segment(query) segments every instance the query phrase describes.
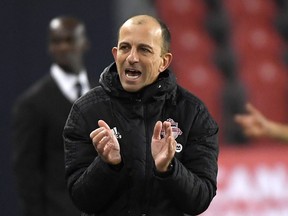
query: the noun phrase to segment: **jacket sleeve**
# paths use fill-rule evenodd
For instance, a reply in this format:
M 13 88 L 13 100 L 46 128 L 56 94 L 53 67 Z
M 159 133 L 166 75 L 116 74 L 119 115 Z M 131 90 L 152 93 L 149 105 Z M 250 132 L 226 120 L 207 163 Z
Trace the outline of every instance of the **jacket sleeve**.
M 43 117 L 35 105 L 26 99 L 22 100 L 15 104 L 12 114 L 12 130 L 13 152 L 13 167 L 15 174 L 17 187 L 25 216 L 44 215 L 45 210 L 44 205 L 44 195 L 45 191 L 44 186 L 45 180 L 43 172 L 44 168 L 43 158 L 44 144 L 43 146 L 44 134 Z
M 89 136 L 91 131 L 95 129 L 97 124 L 88 126 L 87 122 L 92 121 L 85 119 L 76 103 L 74 104 L 68 117 L 63 133 L 65 148 L 65 164 L 67 184 L 70 195 L 75 205 L 81 210 L 86 213 L 99 213 L 103 211 L 122 195 L 121 190 L 124 190 L 122 185 L 125 185 L 125 172 L 124 168 L 116 169 L 106 163 L 98 157 L 95 149 Z M 93 119 L 93 122 L 97 123 L 98 119 Z
M 216 193 L 217 185 L 217 178 L 218 166 L 217 162 L 218 158 L 218 127 L 204 106 L 200 106 L 197 114 L 190 129 L 189 134 L 182 157 L 178 159 L 175 157 L 173 161 L 174 165 L 170 175 L 163 176 L 159 175 L 156 177 L 162 186 L 169 194 L 174 203 L 187 214 L 196 215 L 202 213 L 207 209 Z

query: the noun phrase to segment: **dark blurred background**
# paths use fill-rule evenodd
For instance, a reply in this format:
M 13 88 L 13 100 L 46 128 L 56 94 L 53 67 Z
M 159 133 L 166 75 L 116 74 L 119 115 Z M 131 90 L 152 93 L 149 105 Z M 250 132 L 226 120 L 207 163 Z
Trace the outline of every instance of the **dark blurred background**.
M 87 54 L 86 63 L 88 73 L 98 78 L 103 69 L 112 61 L 111 49 L 116 43 L 118 26 L 130 16 L 143 13 L 160 16 L 168 25 L 172 33 L 172 51 L 174 55 L 172 67 L 181 85 L 198 95 L 206 104 L 214 117 L 220 125 L 220 146 L 250 146 L 254 143 L 246 139 L 233 120 L 233 116 L 237 113 L 242 112 L 245 102 L 250 101 L 268 117 L 274 120 L 288 123 L 288 104 L 287 89 L 288 73 L 287 69 L 288 21 L 288 5 L 286 0 L 144 0 L 140 1 L 132 0 L 110 0 L 106 1 L 86 0 L 0 0 L 0 33 L 1 109 L 0 131 L 1 137 L 0 162 L 0 215 L 16 216 L 20 215 L 11 163 L 10 119 L 11 109 L 17 96 L 38 79 L 48 72 L 51 63 L 47 50 L 47 29 L 49 21 L 55 16 L 64 15 L 73 15 L 83 20 L 87 27 L 88 34 L 91 44 L 91 48 Z
M 19 94 L 38 79 L 48 72 L 51 63 L 47 49 L 47 30 L 49 22 L 53 17 L 66 14 L 75 16 L 83 20 L 86 25 L 91 44 L 91 48 L 87 54 L 86 59 L 87 70 L 93 76 L 98 77 L 103 68 L 112 61 L 111 48 L 114 43 L 112 28 L 111 1 L 77 0 L 29 0 L 25 1 L 17 0 L 5 0 L 0 2 L 1 47 L 0 52 L 1 62 L 0 66 L 1 76 L 1 118 L 0 122 L 1 136 L 0 164 L 0 207 L 1 215 L 14 216 L 20 215 L 15 191 L 13 175 L 11 168 L 11 152 L 12 148 L 10 140 L 10 115 L 12 106 L 15 99 Z
M 20 94 L 41 77 L 48 72 L 51 63 L 47 48 L 47 33 L 49 21 L 56 16 L 63 15 L 70 15 L 75 16 L 82 20 L 86 25 L 91 47 L 86 57 L 87 72 L 98 80 L 100 74 L 105 67 L 113 61 L 111 49 L 117 43 L 117 31 L 120 24 L 130 16 L 140 13 L 150 13 L 151 1 L 144 1 L 135 4 L 135 1 L 117 0 L 102 1 L 88 0 L 29 0 L 25 1 L 19 0 L 0 0 L 0 45 L 0 61 L 1 81 L 0 85 L 1 103 L 1 114 L 0 127 L 1 133 L 0 168 L 0 215 L 15 216 L 20 215 L 14 176 L 11 165 L 11 155 L 12 149 L 10 125 L 11 110 L 15 100 Z

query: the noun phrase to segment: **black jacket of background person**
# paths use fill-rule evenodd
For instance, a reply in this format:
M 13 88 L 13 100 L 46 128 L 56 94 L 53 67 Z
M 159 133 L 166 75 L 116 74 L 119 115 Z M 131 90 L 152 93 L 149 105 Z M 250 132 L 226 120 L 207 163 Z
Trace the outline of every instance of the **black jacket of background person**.
M 181 216 L 185 213 L 191 215 L 198 214 L 206 210 L 216 193 L 216 187 L 218 148 L 217 136 L 218 127 L 201 101 L 176 84 L 174 75 L 169 71 L 162 72 L 156 82 L 144 88 L 141 92 L 131 93 L 124 91 L 118 79 L 115 62 L 101 73 L 100 86 L 93 89 L 74 104 L 64 128 L 66 174 L 69 191 L 74 202 L 80 209 L 88 214 L 100 216 L 126 216 L 131 215 L 136 216 L 140 215 L 159 216 Z M 169 119 L 172 123 L 172 129 L 178 143 L 177 149 L 182 151 L 176 153 L 171 171 L 165 174 L 156 172 L 151 153 L 151 140 L 155 123 L 159 120 L 163 121 Z M 98 127 L 97 122 L 101 119 L 106 121 L 116 135 L 120 145 L 123 165 L 120 169 L 107 164 L 98 157 L 89 136 L 92 131 Z
M 25 93 L 19 97 L 14 107 L 12 135 L 14 146 L 13 164 L 16 176 L 17 185 L 23 210 L 25 216 L 79 216 L 80 212 L 73 204 L 69 196 L 65 180 L 64 155 L 64 148 L 62 135 L 64 126 L 72 104 L 61 92 L 53 78 L 49 74 L 37 82 L 29 89 Z

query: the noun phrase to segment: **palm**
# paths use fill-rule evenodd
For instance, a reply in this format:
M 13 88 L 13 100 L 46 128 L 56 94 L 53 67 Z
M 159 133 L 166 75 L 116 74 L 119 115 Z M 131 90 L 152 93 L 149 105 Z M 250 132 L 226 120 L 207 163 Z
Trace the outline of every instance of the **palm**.
M 120 161 L 119 160 L 121 161 L 120 151 L 120 147 L 117 139 L 114 135 L 114 134 L 111 134 L 111 141 L 108 142 L 104 150 L 104 152 L 107 151 L 107 157 L 106 161 L 108 161 L 112 163 L 116 163 Z M 112 133 L 112 131 L 110 132 Z
M 166 158 L 164 157 L 167 156 L 167 147 L 165 138 L 161 138 L 163 139 L 152 139 L 152 146 L 151 144 L 152 151 L 152 155 L 155 161 L 162 158 Z
M 252 124 L 251 129 L 251 134 L 252 134 L 257 137 L 260 136 L 262 136 L 265 130 L 265 124 L 263 122 L 264 120 L 263 119 L 258 117 L 259 118 L 252 118 L 251 121 L 252 122 L 251 126 Z
M 176 143 L 173 137 L 172 136 L 172 131 L 171 124 L 168 122 L 164 122 L 162 125 L 161 121 L 157 122 L 154 128 L 153 136 L 152 137 L 151 148 L 153 159 L 154 159 L 157 170 L 160 170 L 165 171 L 174 156 Z M 161 138 L 161 130 L 165 131 L 164 132 L 164 136 L 165 137 Z

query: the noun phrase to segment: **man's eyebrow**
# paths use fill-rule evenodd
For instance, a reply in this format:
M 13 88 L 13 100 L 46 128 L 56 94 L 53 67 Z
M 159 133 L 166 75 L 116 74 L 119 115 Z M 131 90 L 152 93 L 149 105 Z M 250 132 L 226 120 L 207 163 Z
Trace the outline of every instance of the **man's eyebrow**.
M 124 41 L 122 42 L 120 42 L 119 45 L 123 45 L 124 44 L 125 45 L 130 43 Z
M 146 47 L 152 49 L 154 48 L 152 47 L 151 46 L 147 44 L 142 43 L 138 45 L 142 47 Z

